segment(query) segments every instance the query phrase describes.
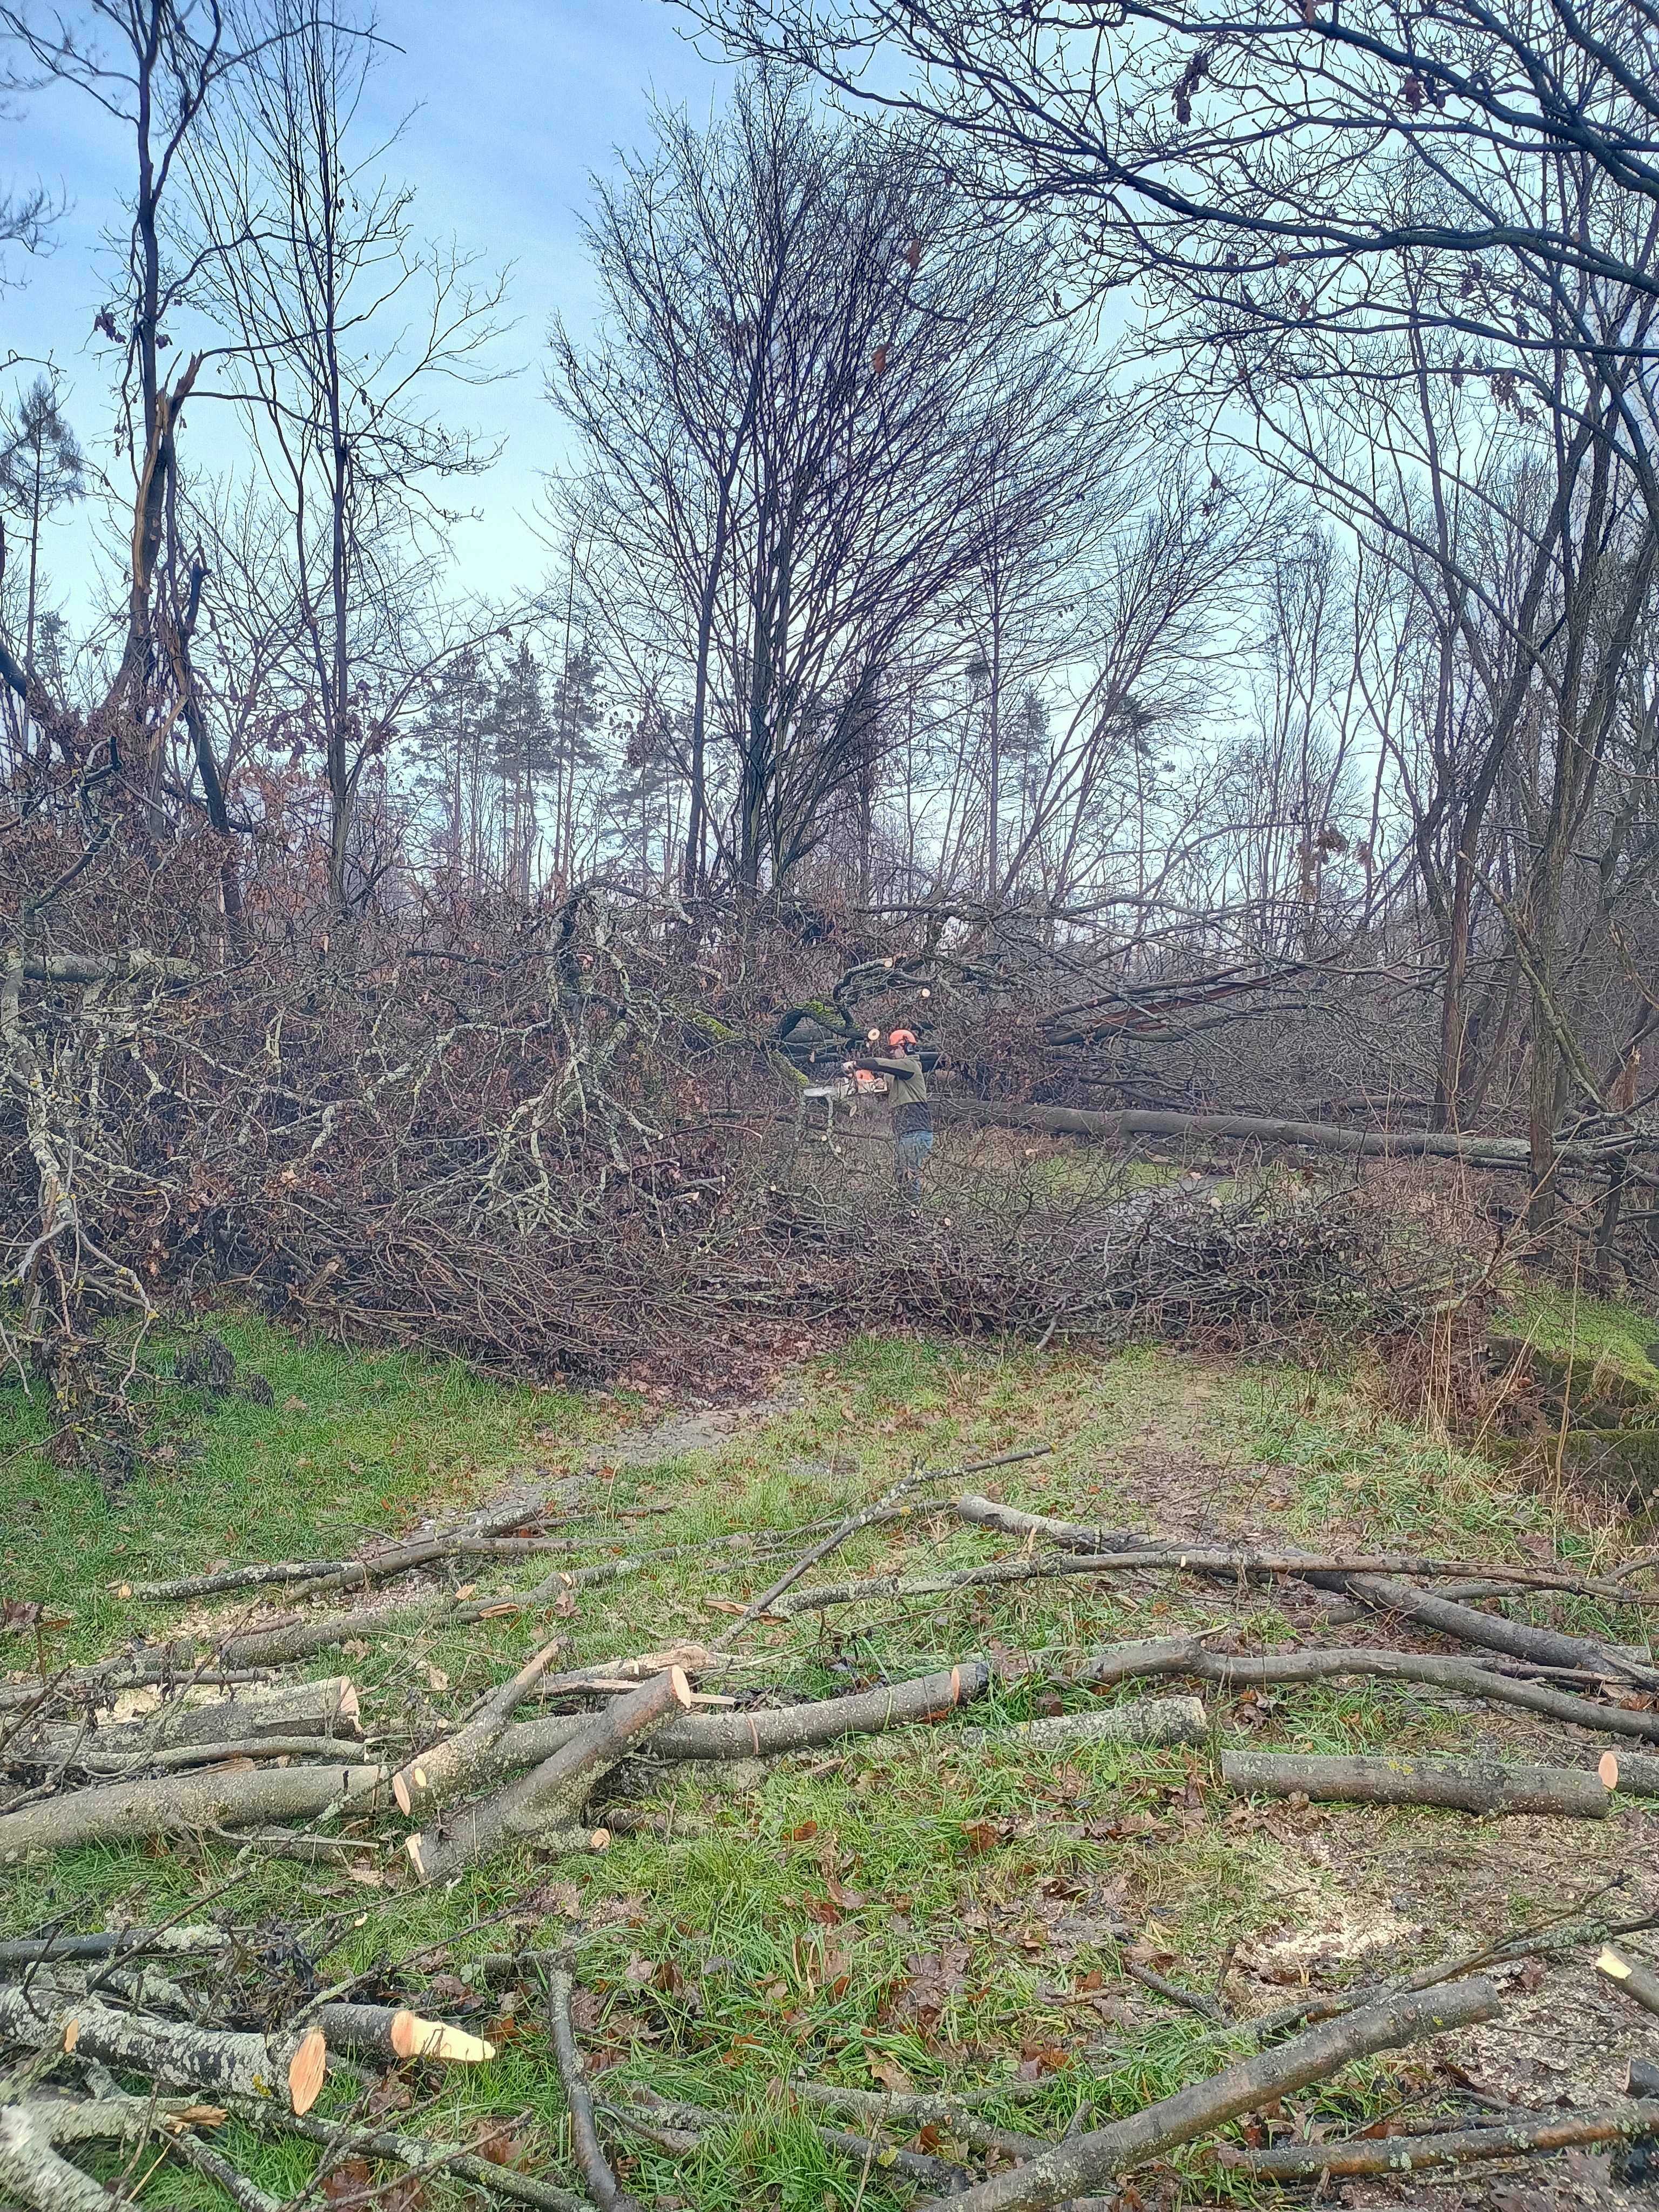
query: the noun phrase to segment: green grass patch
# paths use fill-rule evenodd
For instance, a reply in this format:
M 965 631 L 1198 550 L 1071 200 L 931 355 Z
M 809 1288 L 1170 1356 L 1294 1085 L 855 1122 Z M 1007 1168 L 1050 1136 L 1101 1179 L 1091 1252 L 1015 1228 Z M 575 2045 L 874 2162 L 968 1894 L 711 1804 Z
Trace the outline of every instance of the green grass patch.
M 1563 1362 L 1587 1360 L 1659 1397 L 1659 1367 L 1652 1355 L 1659 1341 L 1659 1312 L 1624 1304 L 1595 1299 L 1553 1285 L 1527 1289 L 1508 1299 L 1495 1324 L 1503 1334 L 1522 1337 L 1539 1351 Z

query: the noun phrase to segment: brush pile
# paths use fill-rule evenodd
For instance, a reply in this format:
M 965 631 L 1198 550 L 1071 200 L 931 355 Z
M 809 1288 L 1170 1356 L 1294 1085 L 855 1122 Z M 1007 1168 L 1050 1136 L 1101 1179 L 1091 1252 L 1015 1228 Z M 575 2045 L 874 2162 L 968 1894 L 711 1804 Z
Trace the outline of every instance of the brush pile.
M 836 1523 L 776 1531 L 753 1548 L 758 1588 L 712 1602 L 726 1624 L 711 1644 L 681 1639 L 560 1672 L 556 1633 L 433 1736 L 371 1711 L 349 1674 L 294 1672 L 325 1655 L 497 1619 L 556 1617 L 573 1590 L 653 1571 L 648 1549 L 486 1596 L 433 1583 L 434 1569 L 573 1552 L 585 1478 L 356 1558 L 295 1560 L 133 1587 L 134 1601 L 191 1605 L 280 1591 L 280 1615 L 132 1645 L 101 1662 L 0 1684 L 0 1865 L 88 1845 L 187 1836 L 230 1856 L 234 1867 L 270 1858 L 343 1866 L 415 1889 L 449 1884 L 510 1854 L 579 1857 L 663 1819 L 650 1801 L 679 1771 L 750 1785 L 769 1763 L 919 1723 L 950 1731 L 965 1756 L 1007 1742 L 1189 1745 L 1200 1785 L 1237 1799 L 1450 1807 L 1472 1814 L 1633 1820 L 1659 1792 L 1659 1668 L 1648 1649 L 1537 1626 L 1481 1601 L 1549 1593 L 1616 1607 L 1638 1602 L 1635 1579 L 1452 1559 L 1201 1544 L 1051 1519 L 959 1486 L 967 1476 L 1041 1456 L 1040 1449 L 905 1480 Z M 324 2171 L 437 2175 L 550 2212 L 632 2206 L 611 2146 L 632 2141 L 689 2157 L 725 2120 L 718 2110 L 590 2082 L 579 2037 L 583 1923 L 555 1950 L 503 1949 L 440 1978 L 443 2004 L 380 1976 L 325 1986 L 269 1936 L 200 1909 L 161 1927 L 67 1930 L 63 1921 L 0 1945 L 0 2195 L 33 2212 L 106 2212 L 109 2160 L 131 2179 L 154 2150 L 195 2167 L 246 2212 L 274 2212 L 274 2200 L 207 2139 L 232 2121 L 320 2144 Z M 1504 1965 L 1592 1953 L 1610 2006 L 1659 2016 L 1659 1979 L 1630 1942 L 1659 1925 L 1659 1911 L 1578 1912 L 1379 1984 L 1316 1994 L 1249 2019 L 1128 1957 L 1124 1970 L 1164 2000 L 1201 2014 L 1241 2055 L 1172 2096 L 1055 2139 L 984 2120 L 973 2092 L 933 2097 L 799 2078 L 778 2090 L 836 2157 L 969 2212 L 1024 2212 L 1085 2201 L 1182 2146 L 1262 2184 L 1432 2170 L 1659 2137 L 1659 2076 L 1638 2054 L 1624 2084 L 1593 2109 L 1482 2108 L 1462 2120 L 1310 2142 L 1255 2124 L 1242 2144 L 1220 2132 L 1358 2059 L 1498 2019 Z M 1223 1608 L 1210 1628 L 1054 1661 L 994 1647 L 913 1679 L 803 1698 L 740 1647 L 755 1626 L 1070 1576 L 1103 1584 L 1194 1583 Z M 1369 1679 L 1421 1684 L 1562 1730 L 1557 1758 L 1315 1756 L 1228 1741 L 1222 1701 L 1267 1686 Z M 457 2142 L 388 2126 L 369 2071 L 490 2067 L 497 2051 L 477 2006 L 504 1990 L 544 2016 L 568 2111 L 568 2153 L 587 2195 Z M 1011 1550 L 963 1571 L 813 1582 L 811 1571 L 862 1531 L 902 1522 L 1007 1536 Z M 1226 1600 L 1294 1585 L 1339 1619 L 1376 1620 L 1462 1647 L 1425 1651 L 1383 1642 L 1238 1650 Z M 1004 1685 L 1035 1675 L 1076 1698 L 1134 1684 L 1157 1692 L 1016 1723 L 997 1717 Z M 986 2096 L 1017 2103 L 1020 2084 L 1000 2082 Z

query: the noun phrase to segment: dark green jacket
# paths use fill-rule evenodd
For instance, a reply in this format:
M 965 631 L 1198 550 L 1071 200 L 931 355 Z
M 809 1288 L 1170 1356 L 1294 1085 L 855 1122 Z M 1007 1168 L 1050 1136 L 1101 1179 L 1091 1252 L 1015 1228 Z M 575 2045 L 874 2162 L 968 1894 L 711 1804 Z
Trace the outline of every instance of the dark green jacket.
M 858 1064 L 887 1078 L 891 1084 L 892 1120 L 895 1136 L 931 1130 L 933 1126 L 926 1074 L 920 1055 L 863 1057 Z

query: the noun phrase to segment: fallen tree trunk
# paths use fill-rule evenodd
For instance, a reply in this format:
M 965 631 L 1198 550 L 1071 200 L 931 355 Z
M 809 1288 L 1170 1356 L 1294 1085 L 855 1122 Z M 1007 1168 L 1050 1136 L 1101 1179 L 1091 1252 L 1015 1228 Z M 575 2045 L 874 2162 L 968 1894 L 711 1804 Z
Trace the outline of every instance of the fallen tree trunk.
M 307 2112 L 321 2089 L 326 2064 L 326 2041 L 319 2029 L 284 2037 L 211 2029 L 110 2010 L 90 1999 L 64 1998 L 60 1994 L 0 1987 L 0 2036 L 31 2049 L 72 2051 L 112 2066 L 130 2067 L 169 2086 L 264 2100 L 280 2097 L 295 2113 Z
M 940 1125 L 1009 1127 L 1115 1141 L 1129 1135 L 1230 1139 L 1306 1147 L 1352 1156 L 1389 1158 L 1442 1158 L 1490 1170 L 1530 1173 L 1530 1146 L 1526 1139 L 1421 1130 L 1381 1131 L 1339 1124 L 1302 1122 L 1245 1115 L 1188 1113 L 1143 1109 L 1099 1110 L 940 1097 L 934 1110 Z M 1564 1168 L 1604 1169 L 1611 1160 L 1656 1146 L 1652 1135 L 1634 1132 L 1605 1139 L 1557 1140 L 1555 1156 Z
M 1403 2174 L 1492 2159 L 1529 2155 L 1584 2145 L 1637 2138 L 1659 2132 L 1659 2102 L 1632 2102 L 1590 2112 L 1556 2116 L 1531 2122 L 1504 2123 L 1417 2136 L 1279 2146 L 1247 2153 L 1226 2148 L 1217 2154 L 1231 2171 L 1255 2178 L 1283 2181 Z
M 151 1835 L 179 1834 L 212 1826 L 247 1825 L 266 1820 L 313 1820 L 337 1805 L 370 1813 L 382 1803 L 386 1775 L 378 1765 L 336 1765 L 227 1771 L 147 1778 L 98 1786 L 60 1796 L 0 1815 L 0 1865 L 14 1864 L 34 1851 L 81 1847 L 91 1844 L 133 1842 Z
M 1363 1754 L 1328 1756 L 1252 1752 L 1223 1752 L 1220 1760 L 1221 1780 L 1237 1795 L 1301 1796 L 1313 1801 L 1444 1807 L 1479 1814 L 1533 1813 L 1577 1817 L 1602 1817 L 1609 1808 L 1610 1795 L 1596 1774 L 1572 1769 L 1506 1766 L 1494 1761 L 1380 1757 Z
M 1659 1740 L 1659 1713 L 1631 1711 L 1540 1684 L 1516 1680 L 1464 1657 L 1345 1647 L 1275 1651 L 1258 1656 L 1213 1651 L 1197 1635 L 1110 1646 L 1091 1657 L 1073 1679 L 1108 1685 L 1154 1674 L 1192 1674 L 1227 1690 L 1265 1686 L 1349 1675 L 1422 1683 L 1536 1712 L 1587 1729 Z M 1659 1783 L 1659 1760 L 1636 1759 L 1637 1767 L 1653 1770 Z M 1601 1770 L 1601 1778 L 1608 1788 L 1619 1786 Z M 1610 1752 L 1603 1756 L 1602 1768 L 1617 1755 Z M 1619 1762 L 1620 1774 L 1631 1762 L 1627 1757 Z
M 1085 1711 L 1067 1713 L 994 1729 L 973 1727 L 952 1739 L 966 1747 L 994 1747 L 1005 1743 L 1022 1748 L 1061 1747 L 1086 1742 L 1109 1742 L 1146 1747 L 1201 1743 L 1209 1731 L 1203 1702 L 1194 1696 L 1147 1699 Z
M 513 1839 L 533 1839 L 549 1832 L 567 1831 L 594 1786 L 626 1756 L 630 1747 L 675 1710 L 684 1711 L 690 1702 L 689 1684 L 677 1667 L 582 1719 L 576 1733 L 531 1771 L 489 1797 L 462 1808 L 447 1822 L 445 1833 L 425 1832 L 409 1838 L 405 1848 L 420 1881 L 448 1880 L 483 1855 Z
M 1066 2139 L 1023 2166 L 997 2175 L 949 2200 L 932 2200 L 916 2211 L 986 2212 L 1034 2212 L 1102 2189 L 1115 2189 L 1116 2177 L 1177 2146 L 1212 2132 L 1226 2122 L 1324 2079 L 1353 2060 L 1495 2017 L 1502 2007 L 1491 1982 L 1474 1978 L 1441 1990 L 1398 1997 L 1321 2025 L 1291 2040 L 1242 2061 L 1218 2075 L 1106 2127 Z

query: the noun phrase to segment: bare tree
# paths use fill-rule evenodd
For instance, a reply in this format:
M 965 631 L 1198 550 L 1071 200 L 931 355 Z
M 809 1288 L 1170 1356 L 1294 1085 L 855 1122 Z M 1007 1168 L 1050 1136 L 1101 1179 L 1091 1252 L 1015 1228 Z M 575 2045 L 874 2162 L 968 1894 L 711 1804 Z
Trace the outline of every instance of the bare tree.
M 226 331 L 228 386 L 248 421 L 262 466 L 291 520 L 292 556 L 330 803 L 328 878 L 334 902 L 346 908 L 364 888 L 349 881 L 353 814 L 361 780 L 389 744 L 425 659 L 404 649 L 408 608 L 431 580 L 451 517 L 437 488 L 487 467 L 495 453 L 441 420 L 430 396 L 434 386 L 489 375 L 485 350 L 501 330 L 501 279 L 477 283 L 468 256 L 422 244 L 413 228 L 411 193 L 384 177 L 380 146 L 357 151 L 360 107 L 374 36 L 337 15 L 324 20 L 301 0 L 272 0 L 268 14 L 247 23 L 253 58 L 191 157 L 198 298 Z

